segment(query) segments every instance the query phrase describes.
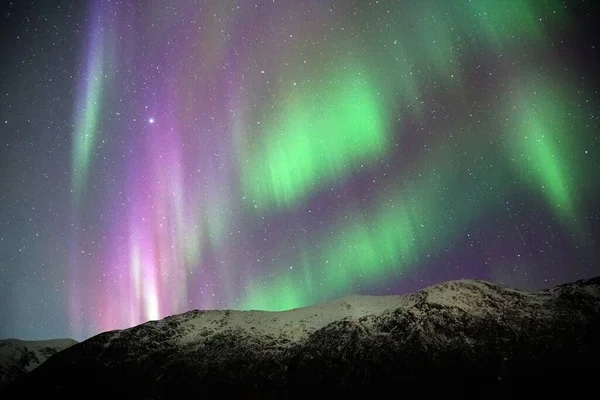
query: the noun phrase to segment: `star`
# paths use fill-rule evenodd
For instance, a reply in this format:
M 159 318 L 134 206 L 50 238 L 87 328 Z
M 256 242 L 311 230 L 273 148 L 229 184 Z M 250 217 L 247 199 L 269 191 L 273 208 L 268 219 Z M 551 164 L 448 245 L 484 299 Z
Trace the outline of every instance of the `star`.
M 150 124 L 154 124 L 155 122 L 155 118 L 151 117 L 148 119 L 148 123 Z

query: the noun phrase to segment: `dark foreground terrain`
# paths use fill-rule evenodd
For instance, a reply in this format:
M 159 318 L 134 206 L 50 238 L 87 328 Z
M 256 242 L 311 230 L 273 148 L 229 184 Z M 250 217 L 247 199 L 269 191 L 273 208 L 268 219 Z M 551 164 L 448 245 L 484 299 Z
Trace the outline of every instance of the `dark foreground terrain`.
M 401 397 L 435 393 L 450 395 L 483 395 L 487 396 L 556 394 L 556 390 L 568 390 L 569 395 L 576 395 L 597 385 L 600 350 L 600 277 L 536 292 L 524 292 L 480 281 L 457 281 L 441 284 L 407 296 L 371 297 L 348 297 L 322 305 L 276 313 L 253 311 L 193 311 L 123 330 L 103 333 L 56 353 L 36 369 L 1 389 L 0 398 L 11 399 L 50 396 L 65 399 L 107 396 L 134 399 L 161 399 L 235 394 L 247 398 L 300 398 L 324 392 L 354 398 L 369 396 Z

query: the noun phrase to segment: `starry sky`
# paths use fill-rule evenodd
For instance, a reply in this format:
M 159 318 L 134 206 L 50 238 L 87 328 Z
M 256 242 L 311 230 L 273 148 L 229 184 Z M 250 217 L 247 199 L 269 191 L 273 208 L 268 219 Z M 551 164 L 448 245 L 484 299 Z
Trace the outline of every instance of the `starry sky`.
M 156 0 L 24 1 L 2 2 L 0 35 L 0 337 L 31 339 L 70 337 L 81 340 L 103 331 L 122 328 L 192 309 L 238 309 L 287 310 L 354 294 L 404 294 L 451 279 L 476 278 L 530 290 L 600 275 L 600 132 L 600 41 L 595 31 L 596 17 L 589 1 L 498 0 Z

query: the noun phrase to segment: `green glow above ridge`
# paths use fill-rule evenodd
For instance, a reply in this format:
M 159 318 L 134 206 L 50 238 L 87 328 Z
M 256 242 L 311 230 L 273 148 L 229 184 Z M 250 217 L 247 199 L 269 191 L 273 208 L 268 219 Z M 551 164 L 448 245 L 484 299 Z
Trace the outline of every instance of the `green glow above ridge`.
M 370 212 L 354 215 L 338 226 L 337 232 L 324 232 L 316 251 L 316 255 L 311 264 L 304 259 L 296 265 L 282 265 L 273 279 L 250 283 L 246 298 L 239 303 L 240 308 L 279 311 L 307 306 L 353 290 L 358 285 L 370 285 L 395 277 L 417 267 L 422 259 L 436 256 L 447 245 L 460 238 L 460 232 L 496 201 L 502 201 L 501 196 L 490 196 L 475 185 L 462 188 L 459 172 L 440 168 L 449 162 L 447 156 L 439 154 L 425 161 L 424 165 L 435 165 L 427 173 L 420 176 L 417 183 L 401 189 L 390 189 L 386 198 L 382 198 Z M 496 187 L 499 193 L 503 193 L 501 178 L 490 176 L 487 183 Z M 473 202 L 480 204 L 479 210 L 473 206 Z
M 305 198 L 320 185 L 330 181 L 337 181 L 350 171 L 371 162 L 384 154 L 388 143 L 388 135 L 382 101 L 368 74 L 358 71 L 343 70 L 330 79 L 295 89 L 290 95 L 278 117 L 268 123 L 260 142 L 250 145 L 250 165 L 242 171 L 242 183 L 246 199 L 261 209 L 272 207 L 283 208 L 294 205 Z

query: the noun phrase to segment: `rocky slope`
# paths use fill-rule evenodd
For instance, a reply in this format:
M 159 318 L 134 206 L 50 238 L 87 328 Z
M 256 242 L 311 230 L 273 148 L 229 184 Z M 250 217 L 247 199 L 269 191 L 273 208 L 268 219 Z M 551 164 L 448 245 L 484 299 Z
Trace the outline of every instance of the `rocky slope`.
M 31 371 L 40 365 L 50 356 L 71 346 L 77 342 L 71 339 L 60 339 L 40 341 L 25 341 L 14 339 L 5 339 L 0 341 L 0 386 L 4 385 L 13 381 Z
M 44 364 L 10 386 L 5 398 L 27 398 L 44 395 L 78 398 L 84 389 L 96 395 L 150 399 L 173 398 L 184 394 L 202 396 L 215 389 L 262 398 L 298 397 L 329 390 L 356 395 L 366 389 L 436 390 L 442 388 L 455 394 L 463 390 L 512 388 L 520 392 L 541 383 L 557 386 L 571 384 L 574 378 L 581 384 L 595 376 L 600 347 L 600 277 L 536 292 L 524 292 L 480 281 L 452 281 L 405 296 L 373 297 L 353 296 L 322 305 L 281 312 L 237 311 L 193 311 L 123 330 L 103 333 L 54 355 Z

